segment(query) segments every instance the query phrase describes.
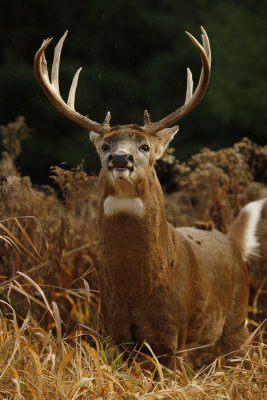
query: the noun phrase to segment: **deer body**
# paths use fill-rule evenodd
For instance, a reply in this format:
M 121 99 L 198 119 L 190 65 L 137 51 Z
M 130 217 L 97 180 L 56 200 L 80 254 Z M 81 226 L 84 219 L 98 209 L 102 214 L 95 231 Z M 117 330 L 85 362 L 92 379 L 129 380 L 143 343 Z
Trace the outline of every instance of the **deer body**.
M 35 56 L 35 73 L 38 81 L 52 104 L 62 113 L 76 123 L 90 131 L 90 137 L 100 157 L 102 167 L 99 179 L 99 221 L 102 245 L 102 258 L 100 276 L 101 305 L 104 317 L 105 331 L 119 344 L 148 342 L 157 356 L 162 356 L 161 361 L 170 367 L 177 350 L 198 346 L 220 344 L 224 352 L 238 349 L 249 335 L 245 324 L 248 300 L 248 274 L 245 262 L 258 245 L 255 233 L 263 201 L 254 202 L 245 207 L 225 235 L 215 230 L 207 231 L 194 228 L 174 228 L 167 222 L 163 194 L 154 167 L 156 160 L 161 158 L 166 148 L 179 129 L 174 124 L 195 108 L 202 99 L 208 86 L 211 66 L 211 50 L 206 32 L 202 29 L 202 45 L 191 34 L 187 34 L 200 55 L 202 68 L 198 84 L 193 92 L 192 73 L 188 70 L 185 104 L 158 122 L 151 122 L 149 114 L 145 110 L 143 126 L 135 125 L 110 126 L 110 115 L 109 111 L 101 125 L 76 111 L 74 106 L 76 89 L 80 68 L 74 76 L 67 103 L 61 98 L 58 81 L 60 56 L 66 32 L 56 46 L 50 81 L 44 53 L 52 39 L 45 40 Z
M 113 175 L 102 169 L 99 180 L 100 196 L 99 204 L 101 237 L 103 250 L 100 275 L 101 301 L 106 331 L 118 344 L 141 343 L 147 341 L 158 356 L 166 355 L 162 360 L 168 366 L 171 362 L 171 358 L 177 351 L 185 348 L 215 344 L 220 338 L 228 351 L 238 348 L 248 335 L 244 323 L 247 315 L 248 293 L 248 273 L 237 242 L 216 230 L 206 231 L 193 228 L 175 228 L 167 222 L 163 194 L 152 164 L 141 181 L 136 182 L 123 179 L 113 179 Z M 113 197 L 113 206 L 109 208 L 105 204 Z M 138 198 L 141 211 L 135 209 Z M 131 208 L 131 200 L 135 201 Z M 124 141 L 126 136 L 124 131 L 123 135 Z

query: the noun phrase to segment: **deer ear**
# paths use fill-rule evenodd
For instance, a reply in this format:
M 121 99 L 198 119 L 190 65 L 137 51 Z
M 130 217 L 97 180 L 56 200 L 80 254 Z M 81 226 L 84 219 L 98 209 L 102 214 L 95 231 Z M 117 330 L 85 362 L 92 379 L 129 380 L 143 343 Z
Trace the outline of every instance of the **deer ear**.
M 97 140 L 100 136 L 98 133 L 91 131 L 90 130 L 89 135 L 90 139 L 95 146 L 96 146 Z
M 158 142 L 156 152 L 156 159 L 160 159 L 163 156 L 164 152 L 175 135 L 179 130 L 179 126 L 175 126 L 173 127 L 164 129 L 156 133 L 155 136 L 158 140 Z

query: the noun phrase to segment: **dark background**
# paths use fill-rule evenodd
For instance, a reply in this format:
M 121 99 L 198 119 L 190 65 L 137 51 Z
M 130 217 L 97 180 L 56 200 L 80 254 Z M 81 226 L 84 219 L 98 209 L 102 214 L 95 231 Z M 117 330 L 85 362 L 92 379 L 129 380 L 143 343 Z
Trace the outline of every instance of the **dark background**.
M 88 133 L 67 120 L 52 107 L 36 82 L 33 72 L 33 58 L 43 39 L 54 35 L 47 57 L 50 62 L 54 45 L 65 30 L 70 29 L 62 53 L 60 84 L 62 94 L 66 95 L 73 75 L 78 67 L 83 66 L 76 97 L 76 109 L 101 123 L 108 109 L 112 112 L 112 125 L 126 123 L 143 123 L 143 109 L 149 109 L 153 121 L 159 119 L 182 104 L 184 100 L 186 80 L 186 67 L 191 66 L 196 83 L 200 70 L 200 60 L 194 48 L 184 33 L 186 29 L 200 39 L 200 25 L 204 26 L 210 38 L 213 58 L 212 77 L 208 92 L 201 105 L 180 123 L 180 133 L 174 141 L 177 159 L 184 160 L 201 148 L 207 146 L 216 149 L 233 144 L 245 135 L 260 145 L 267 143 L 267 1 L 244 0 L 236 1 L 189 0 L 185 1 L 171 0 L 127 0 L 54 1 L 12 0 L 1 5 L 0 29 L 0 124 L 4 125 L 21 115 L 25 116 L 27 124 L 35 131 L 24 143 L 23 151 L 17 162 L 24 174 L 29 174 L 35 182 L 45 182 L 49 173 L 49 166 L 63 163 L 69 169 L 84 159 L 86 170 L 92 173 L 97 172 L 99 165 L 93 146 L 88 142 Z

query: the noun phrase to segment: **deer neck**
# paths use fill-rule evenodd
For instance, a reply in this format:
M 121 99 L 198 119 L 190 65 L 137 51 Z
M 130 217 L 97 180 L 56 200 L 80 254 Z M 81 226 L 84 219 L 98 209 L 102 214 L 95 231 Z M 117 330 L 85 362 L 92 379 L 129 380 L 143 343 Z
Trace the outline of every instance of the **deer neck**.
M 147 259 L 151 256 L 151 252 L 159 251 L 163 253 L 163 247 L 166 246 L 166 239 L 168 235 L 168 226 L 165 209 L 164 198 L 162 190 L 154 169 L 151 169 L 145 178 L 133 184 L 127 181 L 121 180 L 112 185 L 107 182 L 104 173 L 100 173 L 100 226 L 102 233 L 102 239 L 104 251 L 112 249 L 108 257 L 110 259 L 112 252 L 117 259 L 129 253 L 133 252 L 135 256 L 134 258 L 138 257 L 147 263 Z

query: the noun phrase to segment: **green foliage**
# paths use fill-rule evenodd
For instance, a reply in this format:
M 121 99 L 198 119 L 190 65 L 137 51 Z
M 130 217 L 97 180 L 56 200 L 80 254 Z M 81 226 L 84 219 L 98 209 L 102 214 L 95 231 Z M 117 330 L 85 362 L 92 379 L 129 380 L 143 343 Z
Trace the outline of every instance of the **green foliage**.
M 264 56 L 266 49 L 266 43 L 265 31 L 266 27 L 265 20 L 267 13 L 267 4 L 262 2 L 258 3 L 258 5 L 240 6 L 240 3 L 226 2 L 215 3 L 211 13 L 208 15 L 207 24 L 211 30 L 215 32 L 214 39 L 214 52 L 215 66 L 213 76 L 213 89 L 210 94 L 210 106 L 213 110 L 217 118 L 224 122 L 230 121 L 244 131 L 249 127 L 253 128 L 254 132 L 264 132 L 267 120 L 267 116 L 263 109 L 266 108 L 266 100 L 263 95 L 267 89 L 267 83 L 264 77 L 264 72 L 267 68 L 267 60 Z

